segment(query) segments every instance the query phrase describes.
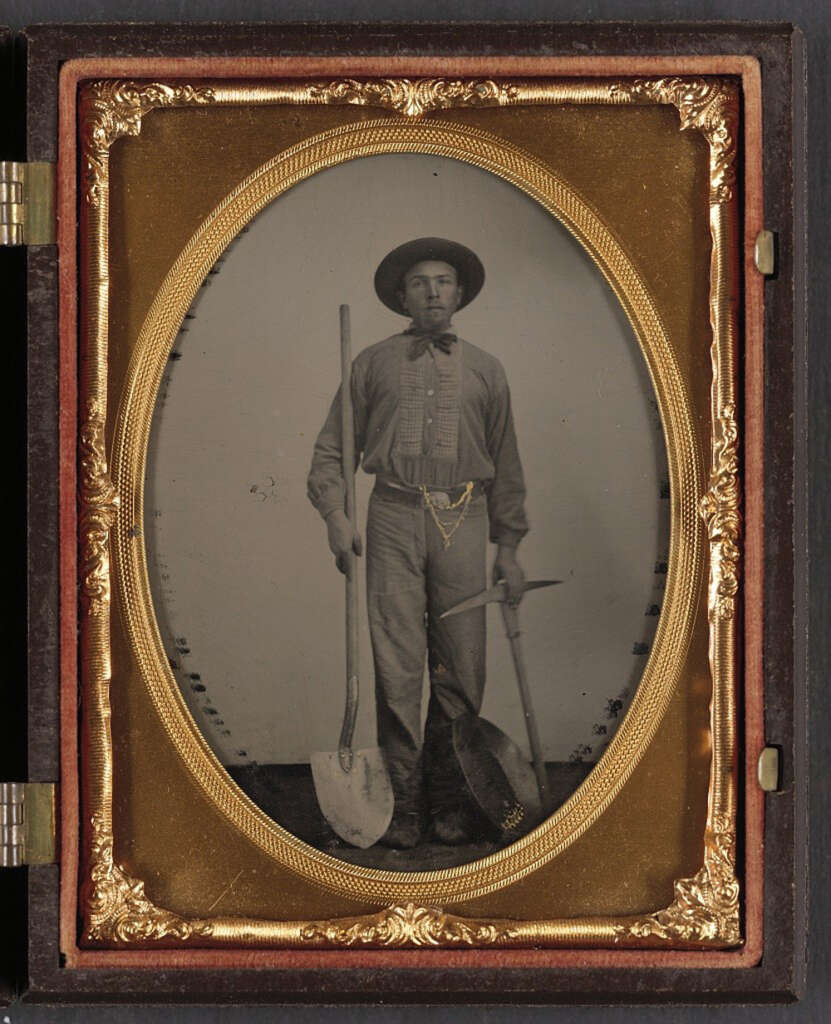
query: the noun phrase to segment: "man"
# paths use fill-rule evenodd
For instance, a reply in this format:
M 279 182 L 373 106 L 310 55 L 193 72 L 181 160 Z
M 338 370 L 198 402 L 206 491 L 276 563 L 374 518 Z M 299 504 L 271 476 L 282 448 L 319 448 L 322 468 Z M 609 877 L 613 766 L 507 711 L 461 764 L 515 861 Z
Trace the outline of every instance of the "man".
M 356 459 L 362 456 L 363 470 L 376 476 L 367 522 L 367 602 L 375 669 L 378 737 L 389 771 L 396 803 L 392 822 L 381 843 L 398 848 L 414 847 L 422 839 L 425 810 L 429 811 L 433 839 L 449 845 L 469 841 L 473 825 L 460 787 L 452 741 L 452 722 L 458 715 L 479 713 L 485 681 L 485 608 L 478 608 L 440 621 L 439 616 L 450 607 L 484 589 L 487 539 L 498 545 L 492 576 L 506 580 L 509 600 L 520 600 L 524 580 L 515 549 L 528 528 L 524 510 L 525 491 L 505 374 L 498 359 L 454 335 L 451 317 L 476 297 L 484 281 L 484 268 L 475 253 L 456 242 L 424 237 L 398 247 L 383 260 L 374 276 L 377 295 L 390 309 L 412 319 L 407 329 L 363 350 L 354 361 L 351 382 L 355 414 Z M 361 540 L 345 515 L 341 457 L 341 416 L 339 391 L 316 443 L 308 482 L 309 498 L 326 522 L 329 544 L 341 572 L 346 571 L 350 550 L 362 554 Z M 430 671 L 430 700 L 422 745 L 420 713 L 425 651 Z

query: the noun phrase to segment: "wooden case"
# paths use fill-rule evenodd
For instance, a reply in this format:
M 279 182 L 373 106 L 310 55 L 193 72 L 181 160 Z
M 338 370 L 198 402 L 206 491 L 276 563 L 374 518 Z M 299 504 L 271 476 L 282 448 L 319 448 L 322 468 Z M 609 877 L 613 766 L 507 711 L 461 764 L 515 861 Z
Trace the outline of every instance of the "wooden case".
M 28 161 L 59 160 L 59 76 L 66 61 L 86 61 L 94 76 L 105 65 L 115 77 L 119 60 L 142 58 L 151 79 L 183 57 L 184 78 L 210 77 L 221 57 L 227 75 L 237 63 L 248 78 L 257 76 L 250 58 L 310 58 L 383 69 L 388 58 L 430 58 L 439 70 L 482 53 L 508 67 L 571 58 L 589 32 L 593 58 L 623 74 L 672 73 L 673 60 L 737 77 L 745 66 L 744 115 L 763 132 L 761 181 L 750 164 L 742 167 L 755 208 L 743 207 L 745 280 L 755 273 L 746 225 L 774 226 L 779 240 L 776 272 L 764 285 L 764 339 L 748 330 L 740 364 L 741 410 L 750 444 L 742 470 L 746 500 L 755 511 L 746 542 L 753 606 L 746 609 L 748 683 L 741 692 L 739 854 L 747 899 L 742 911 L 752 942 L 737 953 L 685 953 L 681 950 L 575 950 L 546 948 L 382 951 L 337 948 L 321 952 L 214 949 L 96 952 L 66 942 L 75 912 L 73 873 L 85 870 L 71 852 L 81 827 L 72 776 L 78 709 L 66 699 L 67 676 L 76 673 L 75 623 L 68 611 L 76 603 L 74 453 L 77 383 L 74 345 L 59 344 L 59 322 L 68 325 L 79 281 L 70 259 L 58 261 L 53 246 L 27 249 L 29 424 L 29 780 L 59 782 L 61 865 L 28 869 L 30 999 L 147 1001 L 225 999 L 260 1001 L 326 1001 L 583 1002 L 659 1000 L 669 988 L 680 1001 L 751 1001 L 792 998 L 800 988 L 804 914 L 799 838 L 805 817 L 797 780 L 806 755 L 798 730 L 803 679 L 795 672 L 793 506 L 796 441 L 781 425 L 792 421 L 798 364 L 793 340 L 801 312 L 795 302 L 800 258 L 793 245 L 795 176 L 801 173 L 801 40 L 788 26 L 731 26 L 681 29 L 656 26 L 395 26 L 393 38 L 380 26 L 215 27 L 55 27 L 28 32 Z M 763 797 L 754 788 L 755 756 L 762 742 L 778 747 L 783 757 L 780 789 Z M 761 315 L 761 289 L 751 285 L 742 294 L 742 327 Z M 60 208 L 66 228 L 82 200 L 78 192 Z

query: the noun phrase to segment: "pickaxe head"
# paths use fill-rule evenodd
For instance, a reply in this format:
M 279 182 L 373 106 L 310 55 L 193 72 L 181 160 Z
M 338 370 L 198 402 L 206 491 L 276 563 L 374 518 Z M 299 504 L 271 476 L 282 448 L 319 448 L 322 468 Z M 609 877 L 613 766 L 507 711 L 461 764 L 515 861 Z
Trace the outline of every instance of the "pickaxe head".
M 505 582 L 500 580 L 497 584 L 458 604 L 443 613 L 439 618 L 443 618 L 493 602 L 505 602 L 507 595 L 507 586 Z M 559 584 L 562 580 L 531 580 L 524 583 L 522 592 Z

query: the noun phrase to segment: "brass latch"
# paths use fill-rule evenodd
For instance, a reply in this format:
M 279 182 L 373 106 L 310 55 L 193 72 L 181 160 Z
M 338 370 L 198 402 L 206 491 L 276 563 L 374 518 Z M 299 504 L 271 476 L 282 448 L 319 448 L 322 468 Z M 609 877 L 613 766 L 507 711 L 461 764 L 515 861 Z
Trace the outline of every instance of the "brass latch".
M 55 164 L 44 162 L 25 163 L 12 161 L 0 161 L 0 244 L 8 246 L 29 245 L 47 245 L 56 243 L 57 228 L 55 198 Z
M 0 783 L 0 867 L 14 867 L 24 865 L 45 864 L 54 863 L 56 854 L 55 811 L 55 793 L 56 787 L 54 783 Z
M 758 272 L 765 276 L 770 276 L 774 274 L 776 266 L 776 242 L 774 233 L 769 230 L 762 230 L 757 235 L 754 247 L 754 263 Z
M 757 771 L 759 785 L 766 792 L 775 792 L 779 789 L 781 768 L 780 763 L 780 752 L 777 747 L 767 746 L 761 752 L 758 760 Z

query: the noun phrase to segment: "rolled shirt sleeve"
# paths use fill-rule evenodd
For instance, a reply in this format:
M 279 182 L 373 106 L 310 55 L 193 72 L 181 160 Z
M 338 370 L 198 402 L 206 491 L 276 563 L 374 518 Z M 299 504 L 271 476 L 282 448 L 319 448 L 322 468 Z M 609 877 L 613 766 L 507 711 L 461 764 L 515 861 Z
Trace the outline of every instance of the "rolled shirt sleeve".
M 487 417 L 487 446 L 494 468 L 494 475 L 487 490 L 487 496 L 491 541 L 499 545 L 516 547 L 528 531 L 525 503 L 526 492 L 512 412 L 510 390 L 502 366 L 498 364 L 498 371 L 494 379 L 493 391 Z
M 339 387 L 332 402 L 328 415 L 315 443 L 310 471 L 307 480 L 307 492 L 309 499 L 322 518 L 326 519 L 333 511 L 345 509 L 345 489 L 342 466 L 342 388 Z M 351 381 L 355 430 L 355 463 L 357 469 L 364 444 L 364 430 L 366 406 L 360 368 L 356 362 L 353 364 Z

